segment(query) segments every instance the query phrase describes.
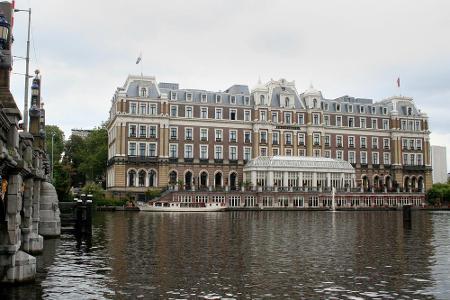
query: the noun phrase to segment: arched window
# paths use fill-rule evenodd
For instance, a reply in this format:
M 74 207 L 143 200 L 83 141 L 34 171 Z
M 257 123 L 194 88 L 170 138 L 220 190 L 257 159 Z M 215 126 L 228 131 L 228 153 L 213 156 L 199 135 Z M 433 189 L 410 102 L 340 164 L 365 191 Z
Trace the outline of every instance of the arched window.
M 263 105 L 265 104 L 265 96 L 264 95 L 260 95 L 260 104 Z
M 169 174 L 169 182 L 172 186 L 173 185 L 177 184 L 177 172 L 175 171 L 171 171 Z
M 150 170 L 149 173 L 149 186 L 151 187 L 155 187 L 156 185 L 156 172 L 154 170 Z
M 410 107 L 408 107 L 407 112 L 407 113 L 410 117 L 412 114 L 412 108 Z
M 142 171 L 139 171 L 138 176 L 138 183 L 139 187 L 143 187 L 145 186 L 146 172 L 144 170 L 140 170 Z
M 142 97 L 146 97 L 147 96 L 147 92 L 146 88 L 141 88 L 140 91 L 140 96 Z
M 215 184 L 216 188 L 219 187 L 223 186 L 222 185 L 222 174 L 221 172 L 217 172 L 215 175 Z
M 289 107 L 290 105 L 290 101 L 289 97 L 286 97 L 285 100 L 285 107 Z
M 208 186 L 208 172 L 207 174 L 204 170 L 202 173 L 201 171 L 200 178 L 200 187 L 203 188 L 207 188 Z
M 128 174 L 129 178 L 128 177 L 129 186 L 131 187 L 135 186 L 135 184 L 136 172 L 134 170 L 130 170 Z

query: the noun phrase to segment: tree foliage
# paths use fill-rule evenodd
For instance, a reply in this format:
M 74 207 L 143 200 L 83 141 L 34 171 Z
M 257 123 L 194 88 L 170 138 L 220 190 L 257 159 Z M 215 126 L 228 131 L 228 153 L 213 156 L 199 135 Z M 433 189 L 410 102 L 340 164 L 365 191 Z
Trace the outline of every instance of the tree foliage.
M 450 184 L 446 183 L 448 184 L 434 184 L 431 189 L 427 192 L 427 200 L 429 204 L 438 206 L 445 203 L 449 203 L 450 201 Z
M 92 182 L 99 183 L 104 185 L 107 165 L 107 132 L 105 124 L 96 128 L 85 138 L 78 136 L 71 135 L 68 140 L 64 141 L 64 132 L 56 126 L 52 125 L 46 126 L 47 153 L 51 156 L 51 140 L 53 134 L 53 152 L 55 157 L 53 170 L 54 184 L 60 200 L 67 199 L 69 196 L 71 187 L 82 187 L 88 182 Z
M 47 125 L 45 126 L 46 136 L 46 150 L 51 160 L 52 148 L 52 144 L 53 146 L 53 153 L 54 157 L 53 161 L 56 162 L 60 161 L 65 148 L 64 142 L 65 136 L 64 138 L 64 133 L 58 126 L 52 125 Z M 52 136 L 53 138 L 53 144 L 52 141 Z

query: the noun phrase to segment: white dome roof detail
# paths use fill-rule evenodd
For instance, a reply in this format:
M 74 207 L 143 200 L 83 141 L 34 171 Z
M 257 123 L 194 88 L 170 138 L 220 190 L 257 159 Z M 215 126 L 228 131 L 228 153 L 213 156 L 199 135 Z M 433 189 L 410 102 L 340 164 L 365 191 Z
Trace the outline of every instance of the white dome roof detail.
M 268 170 L 293 171 L 304 171 L 342 173 L 350 173 L 354 174 L 355 170 L 351 164 L 347 161 L 321 157 L 307 157 L 285 156 L 276 156 L 270 157 L 264 156 L 260 156 L 248 162 L 244 167 L 244 171 L 247 171 L 251 169 L 258 169 L 263 168 Z
M 309 88 L 302 94 L 305 96 L 310 96 L 308 95 L 315 96 L 320 96 L 321 94 L 321 92 L 314 88 L 312 84 L 311 84 Z

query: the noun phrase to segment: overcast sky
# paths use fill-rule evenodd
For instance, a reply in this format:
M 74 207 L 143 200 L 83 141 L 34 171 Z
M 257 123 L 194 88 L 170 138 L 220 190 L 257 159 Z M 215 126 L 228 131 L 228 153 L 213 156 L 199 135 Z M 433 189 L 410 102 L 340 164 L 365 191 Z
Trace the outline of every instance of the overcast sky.
M 59 125 L 69 137 L 71 128 L 88 129 L 99 125 L 107 119 L 111 98 L 117 86 L 122 86 L 128 74 L 137 74 L 154 75 L 158 81 L 177 82 L 183 88 L 198 88 L 210 90 L 224 90 L 233 84 L 255 85 L 260 77 L 263 81 L 282 78 L 296 81 L 298 91 L 303 91 L 312 83 L 327 99 L 347 95 L 378 100 L 400 93 L 414 98 L 416 105 L 430 116 L 432 144 L 447 146 L 447 155 L 450 159 L 450 0 L 411 1 L 383 0 L 296 1 L 292 0 L 148 0 L 128 1 L 84 0 L 72 1 L 50 0 L 16 0 L 16 8 L 32 8 L 32 41 L 30 70 L 40 68 L 43 78 L 43 94 L 46 110 L 47 124 Z M 14 55 L 25 56 L 27 17 L 25 13 L 15 13 L 15 42 L 13 46 Z M 12 75 L 12 90 L 17 102 L 23 107 L 23 75 Z M 25 69 L 24 61 L 15 60 L 13 72 L 23 73 Z M 134 64 L 141 51 L 143 57 L 142 66 Z M 397 89 L 395 81 L 399 75 L 401 79 L 401 90 Z

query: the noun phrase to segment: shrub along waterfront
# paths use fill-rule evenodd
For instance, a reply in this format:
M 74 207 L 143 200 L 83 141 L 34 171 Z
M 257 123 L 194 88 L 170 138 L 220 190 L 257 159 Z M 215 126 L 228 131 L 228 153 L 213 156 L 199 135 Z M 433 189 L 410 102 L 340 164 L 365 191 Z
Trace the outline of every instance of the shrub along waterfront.
M 427 192 L 427 200 L 429 204 L 434 206 L 449 205 L 450 203 L 450 183 L 446 183 L 448 184 L 434 184 L 431 189 Z

